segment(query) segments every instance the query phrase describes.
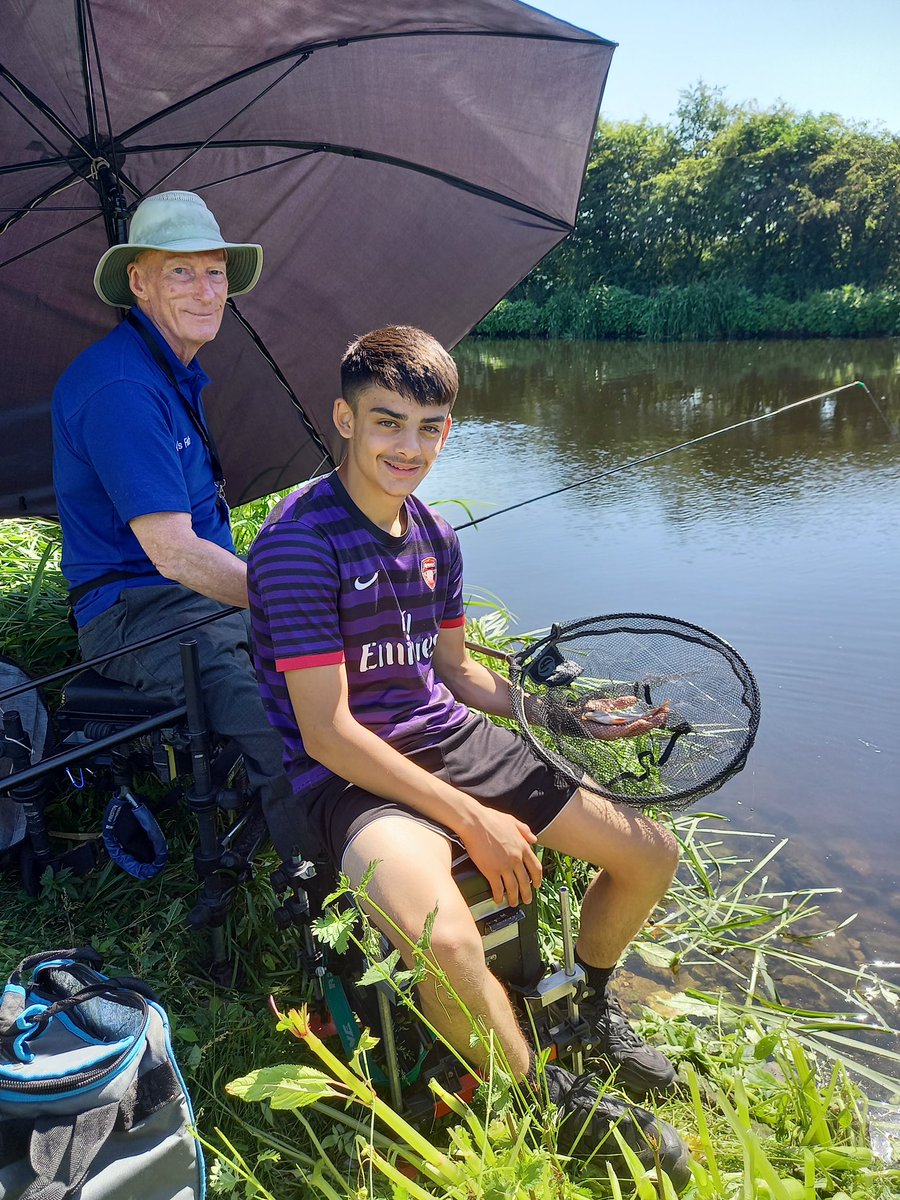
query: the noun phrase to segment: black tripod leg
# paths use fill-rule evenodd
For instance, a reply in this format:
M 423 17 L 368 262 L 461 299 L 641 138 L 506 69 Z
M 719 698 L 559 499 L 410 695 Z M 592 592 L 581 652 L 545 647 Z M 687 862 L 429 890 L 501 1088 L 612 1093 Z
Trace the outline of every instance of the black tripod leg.
M 180 645 L 193 779 L 193 785 L 188 792 L 188 801 L 197 823 L 198 845 L 194 855 L 196 871 L 203 884 L 200 900 L 189 915 L 189 923 L 196 928 L 210 926 L 215 973 L 221 973 L 226 961 L 224 932 L 222 927 L 227 913 L 227 902 L 223 902 L 220 869 L 220 848 L 216 817 L 217 808 L 210 761 L 210 742 L 200 681 L 198 648 L 195 639 L 184 638 Z

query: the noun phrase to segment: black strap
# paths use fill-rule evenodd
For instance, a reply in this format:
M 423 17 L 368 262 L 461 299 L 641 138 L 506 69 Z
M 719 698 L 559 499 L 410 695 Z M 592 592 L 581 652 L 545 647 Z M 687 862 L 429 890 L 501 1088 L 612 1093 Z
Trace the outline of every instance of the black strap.
M 58 960 L 67 962 L 70 960 L 83 963 L 95 968 L 101 967 L 103 962 L 103 956 L 90 945 L 80 947 L 60 949 L 36 953 L 23 958 L 9 977 L 9 984 L 16 986 L 22 986 L 23 979 L 36 968 L 45 963 Z
M 181 400 L 209 455 L 217 494 L 217 500 L 225 504 L 225 480 L 217 448 L 210 432 L 191 400 L 182 391 L 177 381 L 171 365 L 158 342 L 146 327 L 134 314 L 133 310 L 129 310 L 126 320 L 140 335 L 157 364 Z
M 119 570 L 112 570 L 98 577 L 92 579 L 73 588 L 68 591 L 68 599 L 70 610 L 74 609 L 80 599 L 90 591 L 108 584 L 132 578 L 145 577 L 138 573 Z

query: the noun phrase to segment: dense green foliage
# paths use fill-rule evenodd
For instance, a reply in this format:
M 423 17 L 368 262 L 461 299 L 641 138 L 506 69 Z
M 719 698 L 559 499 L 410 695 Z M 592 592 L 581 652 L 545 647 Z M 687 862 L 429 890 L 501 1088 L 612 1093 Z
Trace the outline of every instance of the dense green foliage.
M 832 114 L 799 114 L 781 105 L 767 110 L 725 104 L 720 91 L 700 84 L 686 93 L 669 125 L 600 121 L 591 154 L 575 233 L 536 268 L 477 330 L 492 336 L 644 337 L 659 340 L 781 336 L 874 336 L 900 333 L 900 136 L 843 120 Z
M 722 279 L 679 286 L 667 285 L 648 296 L 600 283 L 581 293 L 569 288 L 554 289 L 543 303 L 530 299 L 505 299 L 477 326 L 476 334 L 491 337 L 534 337 L 668 341 L 709 341 L 754 338 L 886 337 L 900 335 L 900 292 L 885 288 L 870 292 L 852 284 L 794 301 L 771 294 L 757 295 L 743 285 Z

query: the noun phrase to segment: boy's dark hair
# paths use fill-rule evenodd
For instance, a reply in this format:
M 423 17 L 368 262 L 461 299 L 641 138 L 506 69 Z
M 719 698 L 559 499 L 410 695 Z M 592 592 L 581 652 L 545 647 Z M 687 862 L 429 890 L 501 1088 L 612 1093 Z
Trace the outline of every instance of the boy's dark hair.
M 358 396 L 366 387 L 374 385 L 396 393 L 421 405 L 453 405 L 458 391 L 458 375 L 456 365 L 449 354 L 433 336 L 417 328 L 408 326 L 388 326 L 367 333 L 350 344 L 341 361 L 341 382 L 342 396 L 353 411 L 357 411 Z

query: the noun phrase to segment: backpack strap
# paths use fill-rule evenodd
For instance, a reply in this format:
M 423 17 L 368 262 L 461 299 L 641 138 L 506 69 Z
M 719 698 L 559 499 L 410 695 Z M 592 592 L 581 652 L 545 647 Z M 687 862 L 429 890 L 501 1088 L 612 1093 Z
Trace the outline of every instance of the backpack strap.
M 77 1193 L 94 1160 L 114 1128 L 120 1105 L 115 1101 L 101 1107 L 79 1112 L 66 1117 L 39 1117 L 35 1124 L 29 1147 L 29 1160 L 35 1178 L 21 1196 L 21 1200 L 63 1200 Z
M 40 953 L 29 956 L 22 960 L 11 974 L 7 984 L 0 996 L 0 1036 L 9 1036 L 17 1031 L 17 1019 L 26 1009 L 26 994 L 24 978 L 37 967 L 46 962 L 58 961 L 64 964 L 70 962 L 82 962 L 94 968 L 102 966 L 102 956 L 91 946 Z

